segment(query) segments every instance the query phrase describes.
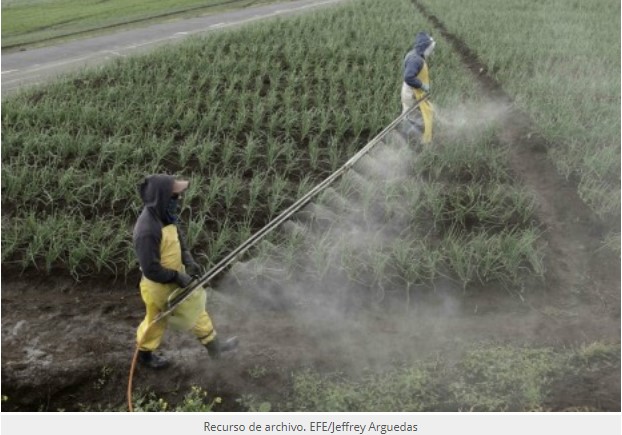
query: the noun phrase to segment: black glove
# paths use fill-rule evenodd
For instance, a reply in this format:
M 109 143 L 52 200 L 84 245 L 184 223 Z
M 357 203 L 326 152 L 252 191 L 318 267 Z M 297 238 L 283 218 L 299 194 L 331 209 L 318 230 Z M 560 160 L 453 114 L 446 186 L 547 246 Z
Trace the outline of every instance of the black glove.
M 196 277 L 200 277 L 202 273 L 202 269 L 200 265 L 196 262 L 192 256 L 187 250 L 182 253 L 182 260 L 185 266 L 186 273 L 192 276 Z
M 200 265 L 199 264 L 195 262 L 191 262 L 191 263 L 185 265 L 186 273 L 194 277 L 200 277 L 202 273 L 202 269 Z
M 175 281 L 180 287 L 184 288 L 188 287 L 193 280 L 193 278 L 189 275 L 183 272 L 179 271 L 178 271 L 176 276 Z

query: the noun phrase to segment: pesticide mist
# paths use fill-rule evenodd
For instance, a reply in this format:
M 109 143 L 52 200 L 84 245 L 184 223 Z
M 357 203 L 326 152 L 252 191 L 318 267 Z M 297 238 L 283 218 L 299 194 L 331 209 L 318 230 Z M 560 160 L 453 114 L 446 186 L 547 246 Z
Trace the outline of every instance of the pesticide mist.
M 488 104 L 447 110 L 438 107 L 437 142 L 427 148 L 408 140 L 404 123 L 392 131 L 348 172 L 259 245 L 250 257 L 235 264 L 217 285 L 218 297 L 231 302 L 246 320 L 265 318 L 286 313 L 295 328 L 293 333 L 315 338 L 320 346 L 312 352 L 329 352 L 332 357 L 348 364 L 348 369 L 365 369 L 401 357 L 423 356 L 423 349 L 434 349 L 436 342 L 451 340 L 460 328 L 459 318 L 463 312 L 464 288 L 474 277 L 463 276 L 456 263 L 467 260 L 474 252 L 455 252 L 457 244 L 465 244 L 458 219 L 448 227 L 447 220 L 455 218 L 456 210 L 447 210 L 449 200 L 442 191 L 450 188 L 430 175 L 435 149 L 463 137 L 472 147 L 487 142 L 495 125 L 505 115 L 505 107 L 499 104 Z M 480 249 L 490 251 L 490 246 L 482 245 Z

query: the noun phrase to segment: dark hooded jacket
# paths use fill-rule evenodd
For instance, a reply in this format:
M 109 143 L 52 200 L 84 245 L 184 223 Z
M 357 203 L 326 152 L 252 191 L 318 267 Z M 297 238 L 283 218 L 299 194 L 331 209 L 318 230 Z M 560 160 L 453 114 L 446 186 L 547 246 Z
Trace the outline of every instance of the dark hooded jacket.
M 167 283 L 175 281 L 177 277 L 177 271 L 162 267 L 160 259 L 160 245 L 162 237 L 162 228 L 167 225 L 177 223 L 168 216 L 167 209 L 172 193 L 175 177 L 168 175 L 153 175 L 146 178 L 139 187 L 140 195 L 144 203 L 144 207 L 134 227 L 133 236 L 134 248 L 138 258 L 139 264 L 144 276 L 153 281 L 161 283 Z M 178 225 L 178 235 L 183 255 L 186 250 L 186 245 Z
M 424 32 L 419 32 L 416 36 L 413 48 L 406 55 L 404 61 L 404 81 L 410 86 L 414 88 L 421 88 L 422 82 L 417 77 L 425 62 L 424 51 L 431 45 L 432 40 L 428 34 Z

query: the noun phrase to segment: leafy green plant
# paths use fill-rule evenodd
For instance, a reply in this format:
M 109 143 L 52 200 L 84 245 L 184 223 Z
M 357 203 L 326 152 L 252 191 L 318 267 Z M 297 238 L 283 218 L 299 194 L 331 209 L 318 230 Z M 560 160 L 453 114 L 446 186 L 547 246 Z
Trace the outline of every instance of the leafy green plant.
M 521 349 L 509 347 L 495 347 L 475 350 L 466 354 L 457 368 L 459 375 L 457 380 L 451 383 L 449 388 L 452 399 L 462 411 L 507 411 L 526 410 L 530 411 L 541 410 L 547 392 L 546 385 L 550 378 L 550 374 L 561 365 L 560 358 L 548 349 Z
M 174 173 L 192 179 L 181 210 L 190 246 L 206 264 L 214 264 L 344 162 L 397 115 L 396 99 L 400 83 L 399 61 L 410 44 L 413 25 L 426 26 L 423 17 L 412 14 L 412 3 L 403 0 L 388 6 L 368 0 L 286 20 L 249 26 L 242 31 L 227 31 L 107 65 L 96 71 L 84 71 L 61 82 L 3 100 L 2 195 L 3 264 L 22 270 L 65 271 L 77 279 L 90 275 L 128 275 L 137 265 L 132 253 L 131 227 L 142 207 L 135 188 L 145 174 L 156 172 Z M 439 131 L 437 145 L 423 149 L 417 157 L 396 131 L 387 136 L 382 155 L 395 154 L 380 166 L 370 158 L 375 173 L 394 176 L 399 163 L 400 181 L 366 180 L 351 173 L 338 184 L 339 193 L 318 198 L 340 211 L 332 228 L 349 218 L 372 227 L 384 218 L 398 231 L 412 232 L 413 237 L 403 237 L 403 244 L 417 239 L 416 248 L 390 251 L 371 247 L 377 254 L 344 255 L 328 234 L 313 242 L 309 249 L 316 277 L 325 277 L 341 266 L 332 262 L 342 257 L 344 273 L 369 286 L 378 301 L 383 298 L 389 282 L 410 292 L 413 284 L 432 279 L 449 263 L 468 283 L 479 277 L 516 281 L 516 271 L 499 272 L 503 267 L 536 270 L 537 261 L 530 259 L 517 240 L 536 242 L 518 233 L 533 229 L 533 204 L 527 192 L 510 187 L 506 150 L 496 144 L 494 126 L 461 140 Z M 478 98 L 451 50 L 440 50 L 435 62 L 435 80 L 440 84 L 434 98 L 438 104 Z M 490 265 L 470 273 L 465 250 L 445 239 L 470 240 L 469 230 L 480 234 L 467 243 L 469 252 Z M 496 244 L 496 253 L 520 251 L 519 260 L 496 263 L 476 251 Z M 301 256 L 294 253 L 298 243 L 284 242 L 287 270 L 300 268 Z M 495 232 L 517 229 L 502 242 L 485 240 Z M 386 65 L 395 64 L 396 75 L 387 76 Z M 250 59 L 241 69 L 239 56 Z M 517 247 L 508 248 L 512 236 Z M 458 98 L 454 89 L 465 89 Z
M 193 386 L 183 397 L 181 401 L 172 407 L 169 402 L 152 392 L 135 395 L 133 404 L 135 412 L 212 412 L 214 407 L 218 404 L 222 403 L 222 399 L 217 396 L 210 399 L 207 392 L 203 389 L 197 386 Z
M 620 137 L 620 79 L 618 57 L 620 42 L 616 36 L 619 29 L 617 17 L 620 11 L 620 3 L 613 1 L 600 2 L 596 8 L 593 3 L 569 4 L 562 0 L 526 5 L 521 11 L 511 8 L 500 10 L 494 0 L 476 0 L 464 11 L 458 0 L 438 2 L 422 0 L 429 11 L 440 17 L 448 30 L 461 38 L 470 49 L 476 52 L 488 72 L 514 99 L 519 108 L 528 112 L 535 123 L 534 127 L 552 144 L 548 151 L 561 174 L 578 178 L 581 198 L 607 223 L 618 225 L 620 208 Z M 529 47 L 537 42 L 539 48 L 534 51 Z M 518 37 L 523 43 L 515 44 Z M 582 68 L 587 64 L 591 65 L 589 69 Z

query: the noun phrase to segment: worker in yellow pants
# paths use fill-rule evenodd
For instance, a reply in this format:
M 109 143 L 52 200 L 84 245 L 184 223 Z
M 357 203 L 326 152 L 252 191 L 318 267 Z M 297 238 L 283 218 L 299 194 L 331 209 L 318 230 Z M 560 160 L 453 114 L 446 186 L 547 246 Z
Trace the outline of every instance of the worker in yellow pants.
M 146 178 L 140 187 L 140 194 L 144 204 L 144 208 L 135 225 L 133 236 L 134 246 L 143 275 L 140 284 L 141 295 L 146 307 L 146 316 L 137 329 L 137 340 L 139 347 L 139 361 L 142 365 L 156 369 L 168 366 L 168 361 L 154 353 L 160 344 L 168 322 L 167 317 L 151 324 L 159 313 L 165 310 L 170 296 L 179 287 L 188 287 L 193 280 L 193 276 L 198 277 L 202 271 L 186 247 L 185 241 L 179 229 L 179 220 L 177 216 L 178 205 L 181 196 L 188 186 L 189 182 L 184 180 L 177 180 L 171 175 L 153 175 Z M 204 306 L 205 299 L 198 298 L 201 307 L 186 304 L 186 309 L 198 310 L 190 328 L 199 341 L 206 347 L 209 355 L 213 358 L 219 358 L 221 353 L 236 348 L 238 344 L 237 336 L 221 341 Z M 203 288 L 194 292 L 204 292 Z
M 158 348 L 161 342 L 163 333 L 167 327 L 168 322 L 168 318 L 162 319 L 147 329 L 160 312 L 166 310 L 169 297 L 178 286 L 169 284 L 161 285 L 154 283 L 144 277 L 140 284 L 141 295 L 146 307 L 146 315 L 142 323 L 139 325 L 137 333 L 137 340 L 141 343 L 140 348 L 146 351 L 153 351 Z M 190 329 L 203 345 L 207 345 L 215 338 L 216 334 L 211 320 L 208 314 L 203 307 Z M 194 292 L 204 292 L 204 289 L 198 289 Z
M 410 109 L 430 91 L 430 80 L 428 66 L 426 59 L 431 55 L 435 47 L 436 43 L 426 32 L 419 32 L 416 36 L 414 46 L 405 56 L 404 61 L 403 83 L 401 92 L 402 112 L 403 113 Z M 418 130 L 423 132 L 422 137 L 422 143 L 430 143 L 432 139 L 433 121 L 433 107 L 429 99 L 421 102 L 418 108 L 412 116 L 411 121 Z

